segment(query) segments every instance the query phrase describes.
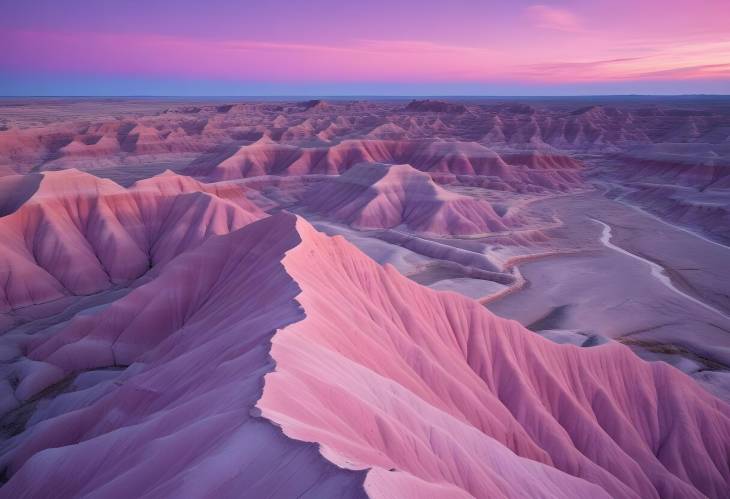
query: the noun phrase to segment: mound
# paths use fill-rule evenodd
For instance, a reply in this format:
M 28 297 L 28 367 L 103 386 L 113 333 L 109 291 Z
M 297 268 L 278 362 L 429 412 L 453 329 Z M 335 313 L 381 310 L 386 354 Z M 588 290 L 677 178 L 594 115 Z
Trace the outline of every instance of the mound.
M 462 104 L 456 104 L 442 101 L 426 99 L 424 100 L 412 100 L 405 108 L 406 111 L 413 112 L 427 112 L 450 113 L 460 114 L 466 112 L 466 107 Z
M 16 168 L 18 164 L 31 164 L 42 160 L 45 155 L 69 143 L 71 138 L 64 135 L 56 134 L 45 129 L 41 132 L 32 130 L 13 128 L 5 130 L 0 130 L 0 167 L 7 168 L 13 172 L 24 171 Z
M 309 100 L 297 103 L 298 106 L 302 107 L 305 111 L 314 110 L 326 110 L 329 106 L 325 101 L 318 99 Z
M 87 143 L 80 139 L 76 139 L 67 145 L 61 148 L 57 153 L 58 157 L 69 158 L 81 158 L 79 157 L 100 158 L 121 152 L 121 148 L 120 144 L 115 136 L 106 135 L 93 142 Z
M 370 131 L 367 135 L 367 138 L 397 140 L 407 138 L 408 132 L 399 126 L 392 123 L 388 123 L 379 126 Z
M 492 111 L 499 113 L 513 114 L 520 115 L 534 115 L 537 111 L 534 107 L 530 105 L 525 103 L 513 102 L 504 103 L 488 107 Z
M 77 370 L 136 363 L 95 397 L 73 392 L 58 397 L 27 430 L 15 437 L 3 459 L 10 477 L 2 492 L 5 497 L 64 495 L 130 496 L 140 497 L 192 495 L 226 497 L 241 495 L 339 497 L 368 493 L 372 497 L 723 497 L 729 486 L 730 407 L 701 390 L 688 377 L 662 363 L 644 363 L 623 346 L 614 343 L 587 349 L 554 344 L 456 294 L 435 292 L 409 281 L 391 267 L 380 267 L 340 237 L 328 238 L 300 219 L 284 212 L 213 240 L 167 264 L 160 276 L 102 311 L 76 318 L 51 338 L 30 343 L 30 358 L 58 369 L 57 380 Z M 54 380 L 35 385 L 36 392 Z M 283 428 L 283 436 L 266 419 Z
M 13 213 L 0 219 L 0 302 L 0 312 L 52 300 L 68 294 L 83 295 L 100 291 L 113 285 L 128 282 L 142 275 L 153 266 L 167 262 L 181 252 L 196 246 L 212 234 L 227 233 L 263 216 L 263 212 L 245 198 L 245 193 L 206 191 L 202 185 L 192 179 L 181 177 L 170 172 L 138 183 L 128 190 L 111 181 L 98 178 L 75 169 L 39 175 L 32 187 L 36 190 L 30 195 L 24 192 Z
M 390 228 L 404 225 L 412 231 L 444 235 L 458 235 L 473 234 L 504 230 L 506 226 L 487 201 L 456 194 L 436 185 L 428 174 L 420 172 L 409 165 L 387 165 L 362 163 L 354 167 L 332 180 L 328 180 L 314 186 L 305 198 L 304 205 L 313 211 L 360 229 L 375 229 Z
M 507 179 L 514 178 L 514 174 L 509 166 L 498 153 L 480 144 L 473 142 L 434 141 L 416 149 L 409 160 L 421 170 L 425 171 L 472 175 L 482 175 L 495 176 Z

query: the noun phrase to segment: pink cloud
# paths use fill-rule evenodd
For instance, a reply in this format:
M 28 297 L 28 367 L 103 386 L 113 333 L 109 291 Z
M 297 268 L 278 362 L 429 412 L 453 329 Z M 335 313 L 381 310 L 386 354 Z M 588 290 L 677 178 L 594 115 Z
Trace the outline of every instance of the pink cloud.
M 722 63 L 720 64 L 713 64 L 675 68 L 644 73 L 638 76 L 647 79 L 667 79 L 667 78 L 688 80 L 686 79 L 715 78 L 730 78 L 730 63 Z
M 380 81 L 469 82 L 521 81 L 530 82 L 579 82 L 658 78 L 685 79 L 708 77 L 728 78 L 727 63 L 730 59 L 730 42 L 716 37 L 618 40 L 600 32 L 565 32 L 503 41 L 511 50 L 503 50 L 488 43 L 469 46 L 426 40 L 351 40 L 335 45 L 300 42 L 276 42 L 261 40 L 227 40 L 155 35 L 108 33 L 7 31 L 0 32 L 0 44 L 11 48 L 0 55 L 0 70 L 74 74 L 95 74 L 283 82 L 289 81 L 374 82 Z
M 528 16 L 536 26 L 540 28 L 571 32 L 582 30 L 580 19 L 574 14 L 568 10 L 540 4 L 528 6 L 525 10 Z
M 209 40 L 170 36 L 97 33 L 19 32 L 3 33 L 5 45 L 14 48 L 0 57 L 0 68 L 82 72 L 134 75 L 164 75 L 278 81 L 290 80 L 377 81 L 386 78 L 405 82 L 410 78 L 437 79 L 464 72 L 483 73 L 485 65 L 499 63 L 495 56 L 501 56 L 499 52 L 483 48 L 453 46 L 424 41 L 396 40 L 357 40 L 336 46 L 305 43 L 284 43 L 242 40 Z

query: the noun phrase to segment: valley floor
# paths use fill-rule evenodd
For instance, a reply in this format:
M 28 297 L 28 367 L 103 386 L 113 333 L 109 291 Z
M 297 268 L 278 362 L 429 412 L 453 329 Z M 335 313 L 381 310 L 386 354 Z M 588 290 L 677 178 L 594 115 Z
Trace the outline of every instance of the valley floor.
M 571 196 L 539 201 L 532 206 L 533 210 L 554 210 L 566 224 L 552 234 L 566 247 L 581 248 L 580 253 L 549 256 L 517 265 L 525 281 L 521 289 L 488 303 L 487 307 L 499 315 L 517 320 L 528 328 L 565 341 L 582 343 L 596 335 L 617 340 L 632 347 L 640 356 L 652 360 L 664 360 L 693 375 L 727 398 L 730 361 L 730 300 L 727 287 L 730 280 L 730 248 L 713 242 L 688 230 L 665 223 L 648 214 L 604 197 L 599 191 Z M 601 244 L 603 234 L 610 234 L 610 244 Z

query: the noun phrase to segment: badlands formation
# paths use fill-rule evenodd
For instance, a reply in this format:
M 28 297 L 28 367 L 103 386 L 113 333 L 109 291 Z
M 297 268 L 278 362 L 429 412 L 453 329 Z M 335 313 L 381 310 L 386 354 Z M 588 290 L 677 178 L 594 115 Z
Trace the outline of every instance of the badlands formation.
M 571 98 L 542 100 L 227 102 L 220 101 L 90 100 L 0 100 L 0 498 L 93 497 L 367 497 L 724 498 L 730 484 L 730 99 L 708 98 Z

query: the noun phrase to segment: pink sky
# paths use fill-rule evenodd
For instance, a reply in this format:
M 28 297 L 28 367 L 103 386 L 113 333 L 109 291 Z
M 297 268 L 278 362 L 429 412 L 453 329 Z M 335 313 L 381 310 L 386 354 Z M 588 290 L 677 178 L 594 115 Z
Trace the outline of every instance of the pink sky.
M 121 11 L 105 13 L 80 0 L 69 1 L 78 7 L 61 11 L 51 2 L 35 9 L 42 15 L 24 16 L 23 6 L 10 6 L 5 21 L 0 21 L 2 46 L 11 47 L 0 54 L 0 72 L 10 78 L 85 75 L 108 78 L 120 77 L 239 82 L 283 82 L 295 85 L 299 82 L 361 83 L 374 82 L 450 84 L 468 82 L 507 85 L 512 82 L 548 89 L 554 85 L 617 84 L 630 88 L 631 82 L 674 81 L 695 82 L 699 93 L 708 80 L 730 92 L 730 1 L 601 1 L 533 3 L 456 0 L 452 2 L 377 1 L 342 6 L 328 1 L 304 3 L 294 0 L 280 2 L 278 11 L 219 0 L 209 2 L 209 11 L 192 2 L 167 3 L 151 0 L 148 8 L 132 10 L 131 2 L 122 2 Z

